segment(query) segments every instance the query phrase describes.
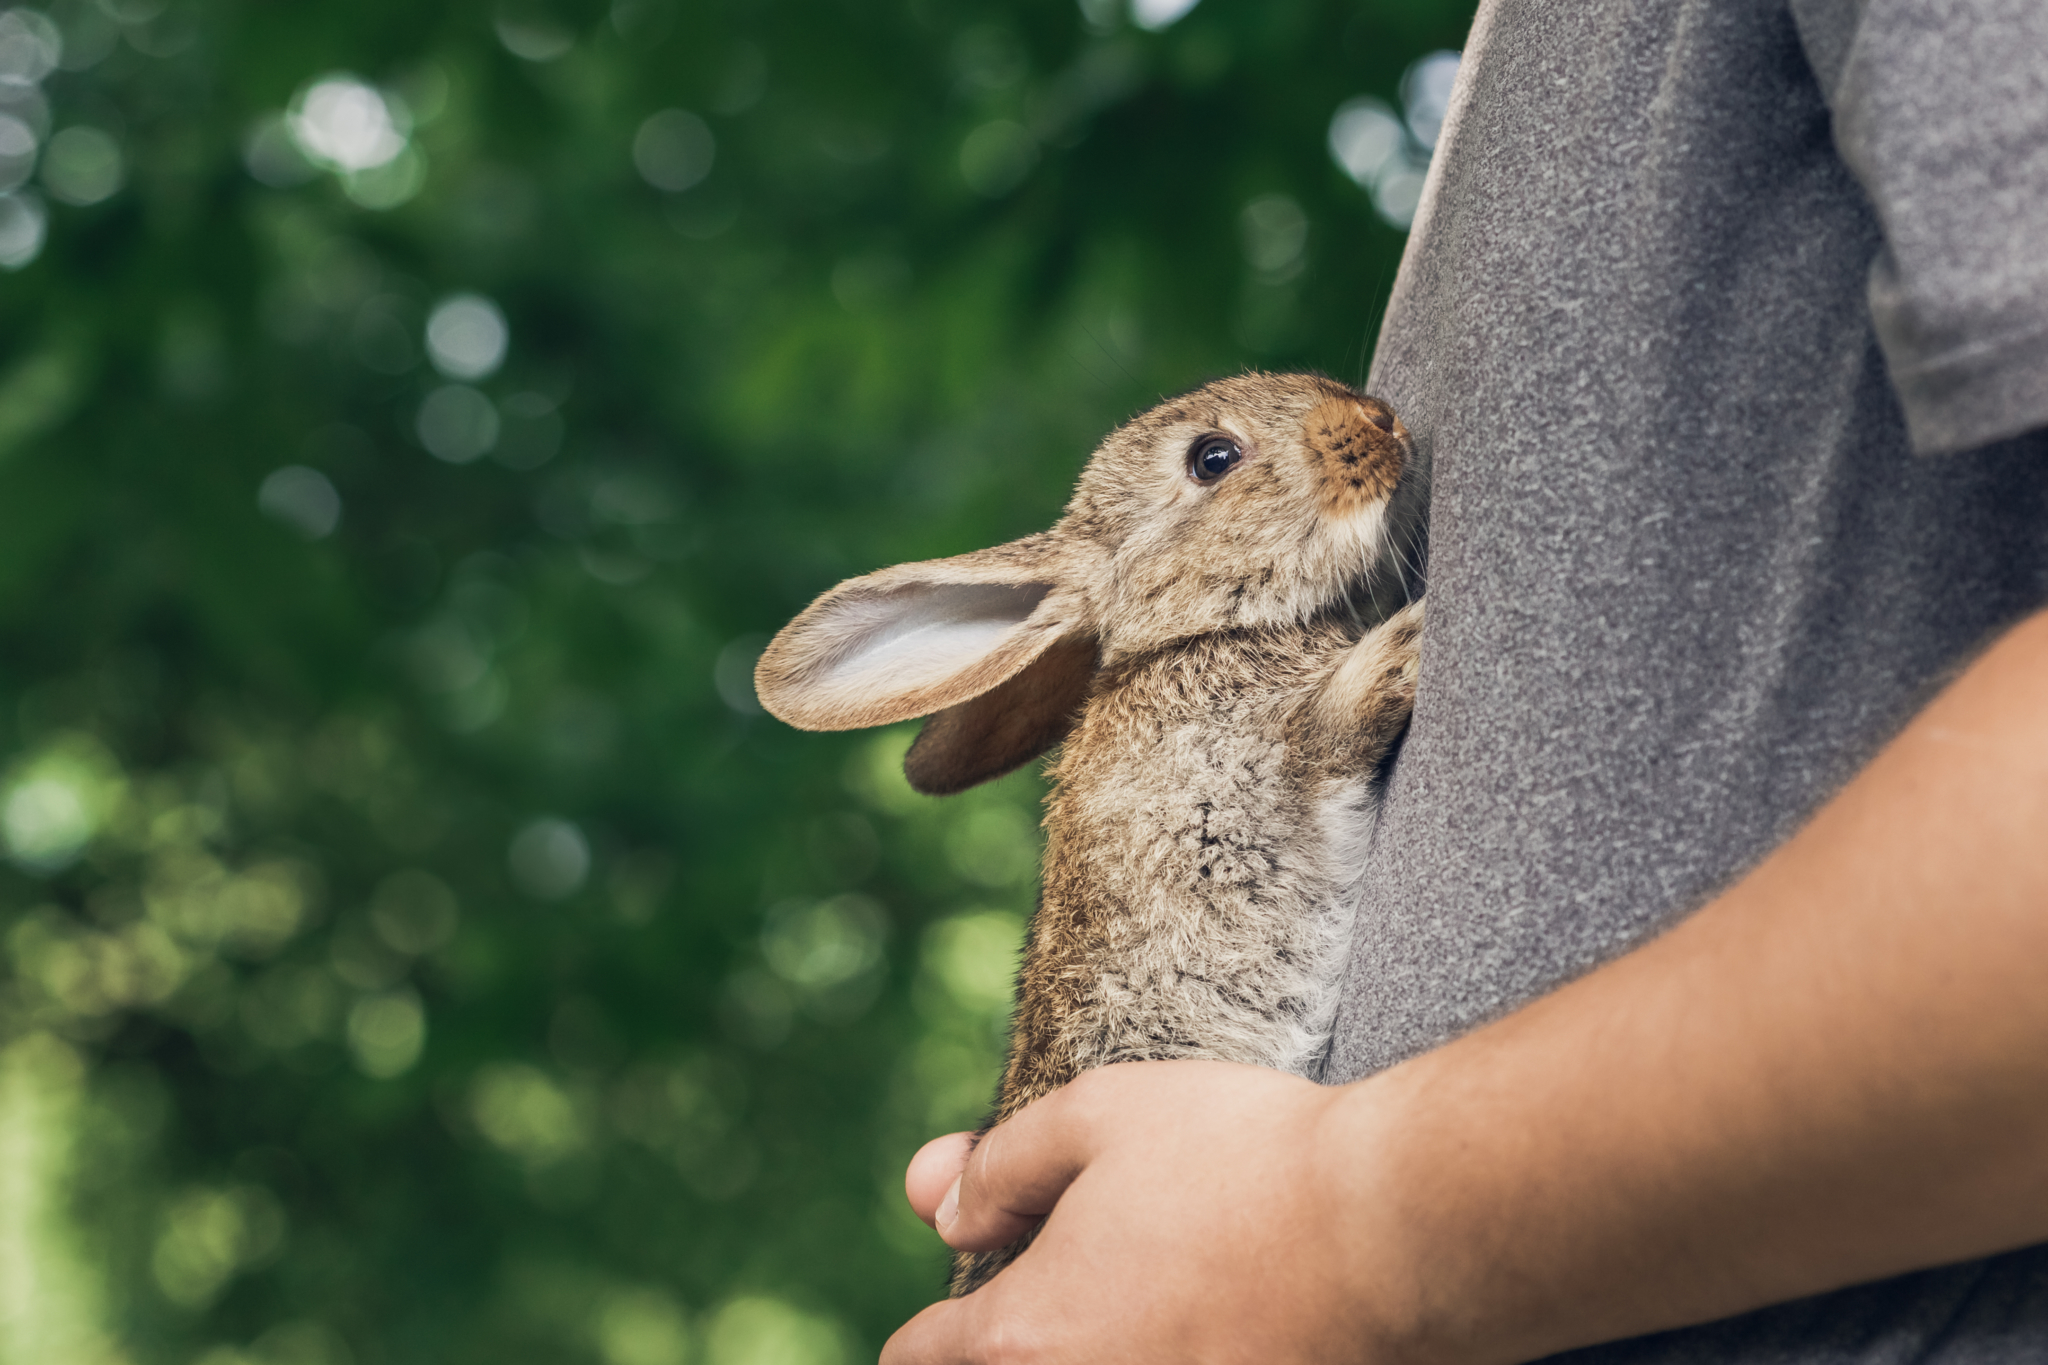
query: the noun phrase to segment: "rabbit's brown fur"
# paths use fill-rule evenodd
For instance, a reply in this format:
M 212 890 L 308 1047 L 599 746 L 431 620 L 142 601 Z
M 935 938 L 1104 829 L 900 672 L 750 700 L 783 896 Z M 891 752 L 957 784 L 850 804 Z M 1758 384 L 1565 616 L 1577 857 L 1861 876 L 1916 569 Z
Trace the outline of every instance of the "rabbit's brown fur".
M 1039 900 L 1019 977 L 1010 1051 L 991 1124 L 1090 1068 L 1124 1060 L 1205 1057 L 1310 1072 L 1328 1035 L 1354 898 L 1350 884 L 1373 807 L 1372 783 L 1411 709 L 1422 606 L 1374 611 L 1370 592 L 1387 585 L 1411 445 L 1386 406 L 1321 376 L 1248 375 L 1213 383 L 1137 417 L 1106 439 L 1083 473 L 1065 515 L 1051 531 L 976 554 L 883 570 L 830 591 L 776 638 L 756 675 L 768 709 L 809 728 L 846 728 L 932 714 L 905 765 L 923 791 L 955 791 L 1007 771 L 1056 745 Z M 1189 476 L 1190 452 L 1221 436 L 1238 443 L 1243 460 L 1209 484 Z M 969 1293 L 1021 1251 L 959 1257 L 953 1290 Z

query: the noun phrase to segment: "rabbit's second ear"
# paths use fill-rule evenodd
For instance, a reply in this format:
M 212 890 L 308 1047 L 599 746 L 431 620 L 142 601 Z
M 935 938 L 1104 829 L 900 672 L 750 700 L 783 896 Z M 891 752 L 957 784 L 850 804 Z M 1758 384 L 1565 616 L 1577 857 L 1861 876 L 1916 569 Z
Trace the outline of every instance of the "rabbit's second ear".
M 766 710 L 798 728 L 821 730 L 866 728 L 939 712 L 985 694 L 1021 672 L 1073 629 L 1063 594 L 1056 593 L 1057 546 L 1040 534 L 1005 546 L 944 560 L 902 565 L 843 583 L 819 598 L 774 638 L 756 668 L 756 693 Z
M 930 795 L 952 794 L 1000 776 L 1041 755 L 1065 738 L 1090 690 L 1097 665 L 1097 643 L 1091 635 L 1072 635 L 1060 639 L 1020 672 L 985 694 L 932 715 L 906 755 L 903 768 L 912 787 Z

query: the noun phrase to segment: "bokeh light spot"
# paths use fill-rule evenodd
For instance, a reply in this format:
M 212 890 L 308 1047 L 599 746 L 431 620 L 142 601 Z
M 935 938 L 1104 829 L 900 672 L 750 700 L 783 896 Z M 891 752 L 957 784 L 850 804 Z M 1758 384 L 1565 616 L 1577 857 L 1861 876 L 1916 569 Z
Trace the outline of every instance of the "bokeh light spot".
M 572 1098 L 559 1086 L 535 1067 L 516 1062 L 487 1066 L 478 1076 L 471 1091 L 471 1115 L 482 1135 L 501 1150 L 535 1164 L 551 1163 L 580 1149 L 585 1143 L 584 1123 Z
M 77 72 L 88 70 L 106 58 L 118 45 L 122 32 L 121 24 L 111 12 L 118 7 L 109 0 L 91 4 L 84 0 L 57 0 L 56 6 L 61 23 L 62 41 L 58 65 L 63 70 Z
M 1153 31 L 1163 30 L 1179 20 L 1194 8 L 1200 0 L 1131 0 L 1131 17 L 1139 27 Z
M 0 194 L 0 269 L 19 270 L 32 262 L 39 254 L 44 243 L 47 226 L 47 212 L 39 198 L 31 194 Z
M 1427 54 L 1409 66 L 1402 79 L 1401 90 L 1406 122 L 1416 141 L 1426 149 L 1435 149 L 1447 115 L 1460 63 L 1460 54 L 1454 51 L 1440 50 Z
M 1333 114 L 1326 139 L 1332 157 L 1351 179 L 1369 192 L 1377 213 L 1393 227 L 1408 229 L 1419 206 L 1432 151 L 1438 140 L 1446 117 L 1460 59 L 1459 53 L 1445 50 L 1429 53 L 1410 65 L 1400 81 L 1404 108 L 1399 115 L 1382 101 L 1365 95 L 1345 102 Z
M 80 1187 L 99 1174 L 109 1147 L 92 1143 L 92 1138 L 131 1133 L 145 1142 L 152 1136 L 145 1123 L 93 1122 L 84 1061 L 70 1046 L 47 1033 L 36 1030 L 13 1038 L 0 1052 L 0 1149 L 5 1151 L 5 1193 L 0 1206 L 0 1350 L 9 1360 L 114 1362 L 126 1356 L 109 1333 L 107 1256 L 81 1233 L 73 1203 Z M 120 1088 L 102 1085 L 101 1096 L 112 1097 Z M 148 1101 L 128 1111 L 140 1120 Z
M 359 1070 L 375 1079 L 392 1079 L 410 1070 L 420 1058 L 426 1038 L 426 1015 L 418 995 L 404 987 L 359 999 L 349 1012 L 346 1035 L 352 1056 Z
M 49 99 L 40 87 L 0 80 L 0 109 L 27 124 L 37 139 L 46 138 L 50 131 L 52 118 Z
M 0 827 L 16 860 L 32 867 L 58 867 L 75 857 L 92 835 L 97 825 L 78 786 L 52 774 L 26 780 L 9 791 L 0 811 Z
M 1370 96 L 1360 96 L 1341 105 L 1332 117 L 1328 133 L 1328 145 L 1333 158 L 1352 180 L 1367 188 L 1402 151 L 1404 131 L 1400 117 L 1382 101 Z
M 540 899 L 561 899 L 581 888 L 590 870 L 591 854 L 586 837 L 574 823 L 555 817 L 545 817 L 526 824 L 514 837 L 508 849 L 508 865 L 517 884 L 529 894 Z
M 574 32 L 548 17 L 522 7 L 508 4 L 500 6 L 492 26 L 503 47 L 511 54 L 523 60 L 536 63 L 552 62 L 566 55 L 575 46 Z
M 383 879 L 372 896 L 370 918 L 379 937 L 395 951 L 417 956 L 443 946 L 452 938 L 459 922 L 459 903 L 448 885 L 428 871 L 408 868 Z
M 312 83 L 295 98 L 286 116 L 288 129 L 301 151 L 313 162 L 339 172 L 356 172 L 386 164 L 406 149 L 409 129 L 402 108 L 394 99 L 351 75 L 337 74 Z
M 497 443 L 501 424 L 496 408 L 485 395 L 470 386 L 455 384 L 434 389 L 423 402 L 415 424 L 416 434 L 428 452 L 447 463 L 466 464 L 489 452 Z
M 125 784 L 112 759 L 96 741 L 84 736 L 64 736 L 18 766 L 0 790 L 0 839 L 9 858 L 23 869 L 42 876 L 65 868 L 78 857 L 109 820 L 125 793 Z
M 1001 910 L 975 910 L 951 916 L 930 926 L 925 932 L 922 957 L 925 966 L 959 1005 L 977 1012 L 1006 1013 L 1012 1001 L 1014 984 L 1022 952 L 1025 925 L 1021 915 Z
M 590 497 L 590 510 L 593 520 L 619 526 L 648 526 L 668 521 L 676 515 L 678 499 L 669 485 L 650 470 L 639 469 L 626 471 L 603 478 L 593 490 Z
M 305 925 L 319 886 L 317 875 L 309 865 L 291 860 L 277 860 L 252 866 L 221 884 L 211 900 L 209 935 L 246 957 L 261 958 L 272 955 Z
M 28 179 L 35 165 L 38 143 L 35 131 L 27 122 L 11 113 L 0 113 L 0 191 L 15 189 Z
M 870 971 L 881 962 L 883 943 L 888 931 L 888 917 L 880 904 L 869 897 L 851 893 L 816 902 L 785 902 L 770 910 L 761 938 L 764 955 L 777 975 L 798 988 L 817 988 L 838 985 Z
M 308 540 L 318 540 L 330 535 L 338 526 L 343 510 L 342 500 L 330 480 L 319 471 L 303 465 L 289 465 L 274 471 L 265 478 L 259 489 L 257 506 L 267 516 L 291 528 Z
M 365 169 L 346 172 L 342 177 L 342 188 L 347 197 L 358 206 L 375 211 L 387 211 L 407 203 L 418 194 L 426 181 L 427 165 L 425 157 L 416 147 L 408 145 L 390 160 Z
M 41 12 L 25 8 L 13 8 L 0 14 L 0 80 L 27 85 L 39 82 L 58 66 L 63 52 L 62 34 L 54 22 Z
M 1269 194 L 1250 200 L 1240 213 L 1240 227 L 1247 260 L 1260 275 L 1275 279 L 1284 279 L 1297 271 L 1301 263 L 1308 236 L 1309 220 L 1299 204 L 1285 194 Z
M 722 648 L 714 661 L 713 682 L 719 697 L 730 710 L 742 716 L 760 715 L 764 711 L 754 691 L 754 670 L 768 642 L 766 635 L 751 633 L 735 638 Z
M 220 1348 L 200 1360 L 199 1365 L 216 1365 L 216 1355 L 227 1357 L 217 1365 L 355 1365 L 355 1356 L 344 1338 L 330 1326 L 316 1321 L 292 1320 L 273 1326 L 257 1337 L 246 1353 Z
M 467 293 L 446 297 L 434 307 L 425 326 L 428 355 L 436 369 L 451 379 L 473 381 L 491 376 L 502 365 L 509 345 L 509 328 L 503 313 L 492 300 L 479 294 Z
M 960 876 L 983 887 L 997 888 L 1016 886 L 1029 878 L 1038 864 L 1039 844 L 1037 825 L 1027 813 L 1010 804 L 991 804 L 969 809 L 948 828 L 944 844 L 949 863 Z
M 597 1317 L 595 1337 L 606 1365 L 685 1365 L 690 1345 L 686 1320 L 672 1296 L 656 1288 L 637 1288 L 618 1291 L 607 1297 Z
M 455 612 L 436 615 L 410 635 L 404 655 L 414 678 L 427 691 L 446 694 L 470 688 L 484 678 L 491 666 L 492 643 L 472 621 Z
M 697 115 L 682 109 L 666 109 L 649 116 L 637 129 L 632 146 L 633 161 L 641 176 L 655 188 L 672 193 L 690 189 L 708 176 L 716 159 L 716 139 L 707 124 Z
M 1024 126 L 1011 120 L 995 120 L 975 128 L 963 142 L 959 156 L 959 166 L 963 179 L 975 192 L 991 198 L 1001 197 L 1017 187 L 1029 173 L 1038 159 L 1037 139 Z
M 844 1329 L 833 1319 L 807 1312 L 781 1299 L 763 1296 L 746 1296 L 730 1301 L 715 1312 L 707 1332 L 707 1365 L 843 1365 L 852 1357 Z
M 242 148 L 244 164 L 250 175 L 260 183 L 275 188 L 287 188 L 305 183 L 318 176 L 320 168 L 307 158 L 292 135 L 286 115 L 282 113 L 271 113 L 256 121 L 245 136 Z
M 277 1252 L 285 1232 L 284 1212 L 274 1196 L 253 1186 L 218 1190 L 202 1189 L 189 1191 L 174 1200 L 166 1211 L 151 1260 L 153 1275 L 166 1298 L 184 1308 L 202 1308 L 212 1303 L 235 1273 L 262 1263 Z
M 96 128 L 81 125 L 63 129 L 50 140 L 43 159 L 42 180 L 54 199 L 76 206 L 90 206 L 115 195 L 124 183 L 125 164 L 118 144 L 112 136 Z

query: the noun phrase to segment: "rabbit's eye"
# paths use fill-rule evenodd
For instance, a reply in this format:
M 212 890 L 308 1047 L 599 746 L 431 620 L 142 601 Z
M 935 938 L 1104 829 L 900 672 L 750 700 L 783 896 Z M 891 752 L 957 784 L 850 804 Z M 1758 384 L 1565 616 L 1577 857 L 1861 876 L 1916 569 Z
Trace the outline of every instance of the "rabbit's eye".
M 1242 457 L 1242 450 L 1235 441 L 1225 437 L 1208 437 L 1198 442 L 1190 452 L 1189 473 L 1198 483 L 1213 483 L 1238 463 Z

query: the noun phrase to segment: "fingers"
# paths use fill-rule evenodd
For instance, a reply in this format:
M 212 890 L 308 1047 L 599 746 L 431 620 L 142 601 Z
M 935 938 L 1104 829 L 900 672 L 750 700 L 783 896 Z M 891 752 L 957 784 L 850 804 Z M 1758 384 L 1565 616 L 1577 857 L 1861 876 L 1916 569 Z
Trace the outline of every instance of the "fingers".
M 1350 1359 L 1349 1349 L 1266 1350 L 1262 1342 L 1290 1324 L 1281 1285 L 1329 1278 L 1295 1264 L 1287 1277 L 1271 1269 L 1275 1247 L 1297 1247 L 1294 1229 L 1316 1220 L 1303 1215 L 1308 1151 L 1329 1092 L 1299 1077 L 1224 1062 L 1184 1060 L 1122 1063 L 1089 1071 L 991 1130 L 967 1153 L 967 1135 L 951 1134 L 920 1150 L 905 1181 L 913 1204 L 958 1251 L 993 1251 L 1013 1244 L 1044 1221 L 1035 1240 L 980 1289 L 920 1313 L 888 1342 L 881 1365 L 969 1365 L 1036 1360 Z M 1236 1344 L 1213 1350 L 1207 1336 L 1222 1323 Z
M 975 1358 L 976 1337 L 975 1308 L 981 1293 L 966 1298 L 939 1302 L 926 1308 L 893 1334 L 881 1352 L 879 1365 L 964 1365 Z
M 1092 1148 L 1091 1099 L 1100 1073 L 1088 1074 L 1030 1105 L 980 1138 L 956 1185 L 935 1210 L 935 1226 L 950 1246 L 959 1251 L 993 1250 L 1010 1244 L 1039 1224 L 1086 1165 Z
M 942 1201 L 959 1178 L 975 1145 L 974 1134 L 966 1132 L 956 1132 L 932 1140 L 924 1145 L 909 1162 L 905 1178 L 906 1195 L 913 1210 L 927 1225 L 937 1227 L 935 1218 Z
M 921 1312 L 890 1337 L 881 1354 L 879 1365 L 975 1365 L 994 1360 L 1015 1361 L 1044 1358 L 1049 1341 L 1043 1316 L 1034 1310 L 1032 1291 L 1007 1292 L 1016 1289 L 1007 1270 L 998 1280 L 966 1297 L 935 1303 Z

